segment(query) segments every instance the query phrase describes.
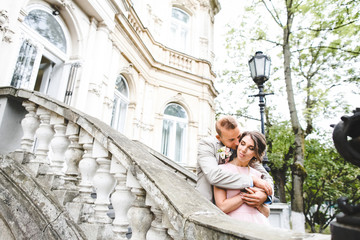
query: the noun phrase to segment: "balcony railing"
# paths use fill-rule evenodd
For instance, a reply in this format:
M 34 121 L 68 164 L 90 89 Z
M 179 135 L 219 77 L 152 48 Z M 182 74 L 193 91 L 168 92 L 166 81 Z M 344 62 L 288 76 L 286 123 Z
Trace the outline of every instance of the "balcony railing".
M 79 239 L 83 236 L 88 239 L 129 239 L 169 239 L 306 239 L 330 239 L 330 236 L 320 235 L 300 234 L 287 230 L 261 226 L 255 224 L 240 222 L 229 217 L 200 195 L 194 188 L 196 177 L 175 164 L 163 161 L 162 157 L 139 143 L 132 141 L 99 120 L 39 93 L 4 86 L 0 91 L 0 131 L 1 141 L 18 141 L 8 146 L 7 156 L 28 156 L 20 161 L 23 168 L 30 172 L 33 177 L 49 195 L 56 196 L 57 200 L 68 213 L 69 222 L 74 221 L 77 228 L 71 228 L 80 233 L 73 239 Z M 4 115 L 4 108 L 17 108 L 21 109 L 12 109 L 13 114 Z M 18 132 L 22 132 L 21 137 L 16 138 Z
M 207 60 L 196 58 L 187 54 L 183 53 L 167 47 L 160 43 L 155 41 L 149 30 L 143 27 L 140 20 L 131 7 L 129 14 L 125 17 L 133 29 L 137 34 L 148 49 L 157 62 L 174 68 L 210 79 L 215 78 L 215 73 L 211 70 L 211 65 L 213 61 L 213 56 L 210 57 L 212 58 Z M 124 21 L 123 16 L 118 15 L 119 21 Z M 136 38 L 132 40 L 136 43 Z

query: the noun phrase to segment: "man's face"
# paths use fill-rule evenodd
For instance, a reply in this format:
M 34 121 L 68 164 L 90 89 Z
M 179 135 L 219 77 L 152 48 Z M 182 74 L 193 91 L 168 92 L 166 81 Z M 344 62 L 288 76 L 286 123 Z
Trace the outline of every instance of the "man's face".
M 230 149 L 236 150 L 238 145 L 239 145 L 240 131 L 238 127 L 234 129 L 221 129 L 221 136 L 217 135 L 216 138 L 220 141 L 227 147 L 232 148 Z

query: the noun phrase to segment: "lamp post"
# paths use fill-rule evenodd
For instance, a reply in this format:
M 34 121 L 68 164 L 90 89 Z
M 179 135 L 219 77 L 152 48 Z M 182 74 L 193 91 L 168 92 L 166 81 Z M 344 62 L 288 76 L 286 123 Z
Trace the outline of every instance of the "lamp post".
M 250 95 L 250 97 L 259 97 L 259 102 L 261 122 L 261 131 L 265 136 L 264 121 L 265 99 L 266 94 L 267 95 L 271 95 L 274 93 L 264 93 L 264 83 L 269 79 L 270 73 L 270 67 L 271 61 L 269 57 L 265 55 L 261 51 L 257 51 L 253 57 L 248 62 L 251 74 L 251 76 L 253 80 L 257 85 L 259 89 L 259 93 L 255 95 Z M 268 160 L 266 152 L 263 161 L 263 166 L 269 173 L 270 169 L 267 164 Z

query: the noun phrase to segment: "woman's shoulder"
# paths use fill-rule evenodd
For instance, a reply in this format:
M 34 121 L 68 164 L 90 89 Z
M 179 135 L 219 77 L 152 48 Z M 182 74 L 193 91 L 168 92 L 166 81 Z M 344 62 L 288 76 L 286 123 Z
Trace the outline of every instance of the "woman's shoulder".
M 223 164 L 217 165 L 220 167 L 218 168 L 232 170 L 236 170 L 236 166 L 234 164 L 228 163 Z

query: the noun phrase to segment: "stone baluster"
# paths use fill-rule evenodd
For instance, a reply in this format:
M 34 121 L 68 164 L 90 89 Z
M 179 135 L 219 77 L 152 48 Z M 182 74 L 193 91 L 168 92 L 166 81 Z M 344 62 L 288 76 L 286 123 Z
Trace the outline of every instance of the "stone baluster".
M 177 240 L 181 240 L 185 238 L 179 233 L 180 229 L 175 229 L 173 225 L 171 225 L 170 220 L 163 214 L 162 220 L 162 224 L 167 228 L 167 233 L 170 237 L 172 239 Z
M 162 220 L 163 218 L 163 214 L 161 210 L 149 195 L 147 195 L 145 204 L 151 206 L 151 211 L 154 215 L 155 216 L 153 221 L 151 222 L 151 226 L 149 230 L 146 235 L 146 239 L 149 240 L 168 240 L 172 239 L 167 233 L 167 229 L 164 225 Z
M 65 185 L 68 188 L 73 189 L 71 190 L 76 189 L 76 183 L 78 179 L 79 174 L 78 165 L 83 155 L 83 149 L 81 145 L 79 143 L 79 133 L 80 127 L 76 124 L 72 122 L 69 122 L 67 126 L 66 133 L 70 141 L 70 146 L 69 144 L 68 148 L 65 153 L 65 158 L 66 166 L 64 179 L 65 181 Z
M 111 200 L 114 210 L 115 214 L 115 218 L 112 224 L 113 226 L 113 231 L 117 236 L 120 239 L 126 240 L 127 239 L 126 235 L 128 231 L 129 223 L 127 216 L 128 211 L 134 198 L 131 193 L 130 188 L 126 186 L 126 170 L 124 166 L 113 156 L 112 158 L 110 172 L 114 174 L 114 178 L 115 178 L 117 182 L 114 193 L 113 192 L 111 196 Z M 125 155 L 120 157 L 126 157 Z
M 93 137 L 88 134 L 84 129 L 80 129 L 79 140 L 79 144 L 83 145 L 84 153 L 79 163 L 79 170 L 81 178 L 79 185 L 79 190 L 80 198 L 75 201 L 86 203 L 94 203 L 94 199 L 90 196 L 93 191 L 93 178 L 95 174 L 98 167 L 96 160 L 92 157 L 93 141 Z
M 65 161 L 66 163 L 63 170 L 65 174 L 58 176 L 57 180 L 53 186 L 53 191 L 57 194 L 58 198 L 64 205 L 74 200 L 75 197 L 79 195 L 79 191 L 77 185 L 78 177 L 79 173 L 78 172 L 77 165 L 83 155 L 83 151 L 81 146 L 78 141 L 79 139 L 79 126 L 73 123 L 72 121 L 67 124 L 65 135 L 68 136 L 70 143 L 64 154 Z M 86 218 L 85 215 L 89 215 L 89 213 L 84 213 L 84 218 Z M 87 195 L 90 197 L 90 194 Z
M 55 176 L 64 176 L 65 158 L 65 153 L 70 143 L 68 139 L 65 134 L 66 129 L 66 125 L 65 120 L 64 118 L 54 113 L 51 116 L 50 124 L 54 126 L 55 133 L 50 143 L 51 151 L 52 154 L 49 154 L 50 158 L 50 165 L 52 172 Z
M 38 117 L 39 116 L 40 120 L 40 124 L 38 128 L 35 133 L 36 137 L 35 148 L 35 155 L 36 155 L 35 159 L 31 159 L 28 165 L 33 174 L 36 175 L 40 174 L 43 175 L 47 173 L 49 166 L 48 155 L 50 142 L 54 134 L 54 132 L 50 123 L 50 111 L 42 107 L 38 107 L 37 112 Z
M 36 139 L 37 137 L 36 148 L 35 153 L 36 157 L 34 160 L 35 162 L 48 164 L 49 163 L 47 158 L 49 149 L 49 145 L 54 133 L 52 126 L 50 124 L 50 111 L 40 106 L 37 110 L 37 115 L 38 115 L 40 119 L 40 123 L 39 127 L 36 131 Z
M 28 112 L 25 116 L 25 117 L 21 122 L 22 127 L 23 131 L 23 136 L 21 140 L 21 149 L 28 152 L 31 152 L 33 147 L 35 132 L 39 126 L 40 123 L 37 115 L 36 114 L 37 106 L 33 103 L 28 101 L 24 101 L 22 104 Z
M 142 240 L 146 240 L 146 234 L 150 227 L 153 217 L 148 206 L 145 205 L 145 198 L 146 192 L 140 185 L 134 176 L 128 171 L 127 178 L 127 186 L 131 187 L 131 192 L 135 195 L 135 199 L 133 203 L 128 212 L 128 217 L 132 231 L 132 239 Z
M 111 220 L 107 214 L 109 212 L 110 196 L 115 186 L 116 182 L 114 178 L 110 173 L 110 164 L 111 162 L 109 158 L 109 153 L 95 138 L 93 149 L 93 156 L 96 160 L 99 166 L 93 178 L 93 184 L 96 191 L 96 197 L 94 210 L 95 210 L 94 218 L 89 220 L 90 222 L 103 223 L 111 223 Z

